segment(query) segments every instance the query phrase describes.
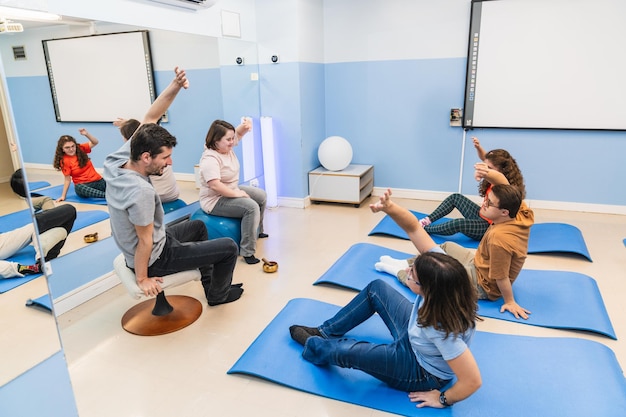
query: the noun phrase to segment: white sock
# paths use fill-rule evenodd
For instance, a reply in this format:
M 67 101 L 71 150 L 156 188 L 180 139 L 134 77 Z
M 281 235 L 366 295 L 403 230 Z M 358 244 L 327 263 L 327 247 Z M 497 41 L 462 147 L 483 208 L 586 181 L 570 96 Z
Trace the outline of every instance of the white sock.
M 393 276 L 394 277 L 396 277 L 399 271 L 407 268 L 406 267 L 402 268 L 400 268 L 383 262 L 379 262 L 375 264 L 375 268 L 377 271 L 386 273 Z
M 406 259 L 397 259 L 390 256 L 380 256 L 379 261 L 386 264 L 398 269 L 398 270 L 402 269 L 406 269 L 409 265 L 409 264 Z

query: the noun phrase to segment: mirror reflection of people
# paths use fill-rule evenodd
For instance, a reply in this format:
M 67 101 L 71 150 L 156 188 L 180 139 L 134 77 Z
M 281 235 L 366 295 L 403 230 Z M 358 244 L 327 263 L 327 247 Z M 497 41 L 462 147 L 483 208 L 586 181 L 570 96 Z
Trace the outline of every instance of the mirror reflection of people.
M 32 223 L 0 234 L 0 277 L 4 278 L 19 277 L 26 275 L 42 273 L 42 261 L 48 261 L 58 257 L 68 235 L 71 231 L 76 217 L 76 210 L 72 205 L 66 204 L 56 207 L 53 201 L 48 197 L 40 197 L 36 195 L 30 197 L 38 203 L 33 205 L 43 253 L 39 253 L 37 245 L 33 245 L 35 250 L 35 262 L 31 264 L 21 264 L 6 260 L 27 246 L 33 244 L 35 230 Z M 19 169 L 13 173 L 10 183 L 12 190 L 21 197 L 26 198 L 27 193 L 22 170 Z
M 178 199 L 180 195 L 180 191 L 174 173 L 172 166 L 167 166 L 163 171 L 162 176 L 154 175 L 150 176 L 150 181 L 159 195 L 162 203 L 172 202 Z M 122 136 L 125 141 L 129 139 L 136 130 L 141 124 L 137 119 L 128 119 L 118 118 L 112 123 L 117 127 L 118 127 Z M 145 121 L 145 123 L 157 123 L 161 117 L 160 115 L 152 115 L 150 120 Z
M 477 315 L 477 295 L 468 278 L 465 268 L 455 259 L 445 254 L 433 251 L 421 254 L 411 267 L 407 286 L 416 296 L 414 303 L 380 279 L 374 280 L 334 316 L 317 327 L 294 325 L 290 327 L 291 337 L 305 348 L 302 353 L 303 358 L 319 366 L 333 365 L 345 368 L 357 369 L 369 374 L 396 389 L 408 392 L 410 401 L 418 403 L 417 407 L 429 407 L 442 408 L 452 405 L 472 395 L 482 384 L 479 368 L 469 348 L 475 332 Z M 379 315 L 391 334 L 394 342 L 383 344 L 357 340 L 345 334 L 375 314 Z M 455 377 L 455 383 L 445 389 Z
M 33 245 L 35 252 L 35 262 L 31 264 L 22 264 L 15 262 L 6 260 L 27 246 L 33 244 L 35 231 L 32 224 L 28 224 L 19 228 L 2 233 L 0 233 L 0 278 L 24 277 L 26 275 L 38 274 L 43 272 L 42 257 L 36 245 Z M 42 245 L 43 258 L 47 261 L 56 257 L 51 249 L 57 247 L 60 243 L 64 242 L 67 236 L 67 231 L 61 227 L 55 227 L 40 233 L 40 241 Z
M 69 135 L 62 135 L 58 140 L 53 163 L 54 168 L 61 171 L 64 176 L 64 182 L 61 197 L 57 199 L 57 203 L 66 199 L 70 184 L 73 181 L 76 194 L 81 197 L 86 198 L 105 198 L 106 183 L 102 177 L 95 169 L 90 159 L 87 154 L 99 143 L 99 140 L 82 127 L 78 132 L 87 138 L 87 142 L 79 144 L 76 139 Z
M 173 148 L 176 144 L 176 138 L 165 129 L 153 122 L 141 125 L 121 148 L 107 156 L 104 165 L 104 173 L 107 183 L 107 205 L 109 209 L 112 234 L 117 245 L 123 253 L 127 266 L 134 271 L 137 284 L 146 296 L 155 296 L 162 291 L 163 276 L 183 271 L 199 269 L 201 274 L 201 283 L 209 305 L 214 306 L 238 300 L 244 291 L 240 284 L 232 285 L 232 277 L 237 258 L 237 245 L 229 238 L 208 240 L 207 228 L 201 220 L 188 220 L 168 227 L 164 222 L 164 212 L 159 196 L 147 177 L 161 174 L 166 166 L 171 165 Z M 162 115 L 181 89 L 189 86 L 185 71 L 176 67 L 175 77 L 167 88 L 159 95 L 146 114 L 145 120 L 152 120 L 151 115 Z
M 217 216 L 241 219 L 241 232 L 240 253 L 246 263 L 255 264 L 261 261 L 255 256 L 257 239 L 269 237 L 264 231 L 263 220 L 267 197 L 266 192 L 261 188 L 249 186 L 239 185 L 240 173 L 240 163 L 233 149 L 252 127 L 251 120 L 247 118 L 236 128 L 224 120 L 215 120 L 210 127 L 205 140 L 205 148 L 199 163 L 200 177 L 200 186 L 199 201 L 204 212 Z
M 14 193 L 25 199 L 27 198 L 27 194 L 25 184 L 23 173 L 21 167 L 12 174 L 10 181 L 10 185 Z M 50 197 L 31 192 L 30 194 L 30 198 L 34 211 L 37 212 L 41 210 L 45 210 L 50 209 L 56 207 L 55 203 Z

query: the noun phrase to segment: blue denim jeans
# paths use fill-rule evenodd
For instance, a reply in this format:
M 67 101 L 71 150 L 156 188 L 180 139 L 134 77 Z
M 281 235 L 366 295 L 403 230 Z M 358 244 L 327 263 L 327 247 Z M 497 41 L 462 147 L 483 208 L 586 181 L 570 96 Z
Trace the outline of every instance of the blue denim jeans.
M 421 391 L 442 388 L 448 381 L 439 379 L 423 369 L 418 363 L 409 341 L 408 332 L 408 323 L 413 304 L 382 280 L 374 280 L 332 318 L 326 321 L 318 328 L 323 337 L 309 337 L 304 347 L 303 358 L 317 365 L 335 365 L 340 367 L 358 369 L 367 373 L 384 382 L 393 388 L 405 391 Z M 343 337 L 344 334 L 369 318 L 377 312 L 393 336 L 393 342 L 388 344 L 377 344 Z
M 190 220 L 166 228 L 166 243 L 159 257 L 148 269 L 148 276 L 163 276 L 187 270 L 199 269 L 202 276 L 201 280 L 207 300 L 212 303 L 225 301 L 229 293 L 234 269 L 237 259 L 237 245 L 231 238 L 222 238 L 209 240 L 206 228 L 203 222 L 199 220 Z
M 264 232 L 263 223 L 263 215 L 265 210 L 267 197 L 265 191 L 261 188 L 246 186 L 239 186 L 239 188 L 248 194 L 251 198 L 243 197 L 235 198 L 221 197 L 217 202 L 210 214 L 218 216 L 234 218 L 241 218 L 241 236 L 240 247 L 242 256 L 251 256 L 255 254 L 258 234 Z

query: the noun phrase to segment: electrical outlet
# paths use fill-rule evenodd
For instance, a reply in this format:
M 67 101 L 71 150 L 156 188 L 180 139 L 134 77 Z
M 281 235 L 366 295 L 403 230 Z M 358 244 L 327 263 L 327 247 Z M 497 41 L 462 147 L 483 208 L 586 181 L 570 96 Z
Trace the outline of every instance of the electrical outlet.
M 255 179 L 250 180 L 249 185 L 253 187 L 259 187 L 259 183 L 258 179 L 254 178 Z

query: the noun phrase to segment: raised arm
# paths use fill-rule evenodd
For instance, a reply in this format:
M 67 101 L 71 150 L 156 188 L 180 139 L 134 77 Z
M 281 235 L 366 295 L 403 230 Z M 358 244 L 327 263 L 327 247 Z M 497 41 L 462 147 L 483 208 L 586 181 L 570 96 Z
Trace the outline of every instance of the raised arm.
M 90 148 L 92 148 L 96 146 L 99 142 L 99 141 L 96 137 L 89 133 L 86 129 L 82 128 L 80 130 L 79 128 L 79 133 L 83 136 L 85 136 L 89 141 Z
M 246 117 L 240 125 L 235 128 L 235 131 L 237 139 L 239 140 L 249 132 L 252 128 L 252 122 L 250 118 Z
M 113 125 L 119 128 L 127 121 L 127 119 L 119 117 L 115 120 L 113 121 Z
M 187 89 L 189 86 L 189 81 L 187 80 L 185 71 L 175 66 L 175 76 L 170 84 L 157 98 L 153 103 L 142 120 L 142 124 L 151 123 L 156 123 L 162 117 L 176 97 L 181 88 Z
M 475 148 L 478 156 L 481 161 L 484 161 L 486 157 L 486 153 L 485 149 L 481 146 L 479 139 L 476 137 L 471 137 L 472 141 Z
M 505 175 L 495 169 L 490 169 L 485 162 L 479 162 L 474 165 L 475 171 L 474 176 L 477 182 L 483 179 L 487 180 L 490 184 L 495 185 L 502 184 L 509 185 L 509 182 Z
M 391 191 L 389 188 L 380 198 L 378 203 L 370 205 L 370 209 L 375 213 L 382 211 L 391 217 L 407 234 L 419 253 L 427 252 L 437 245 L 426 231 L 422 227 L 417 218 L 408 210 L 398 205 L 391 200 Z

